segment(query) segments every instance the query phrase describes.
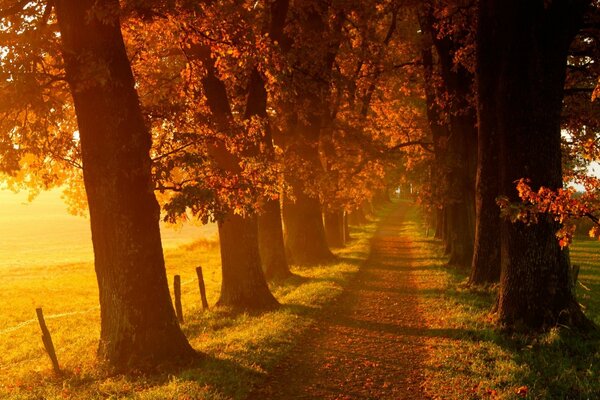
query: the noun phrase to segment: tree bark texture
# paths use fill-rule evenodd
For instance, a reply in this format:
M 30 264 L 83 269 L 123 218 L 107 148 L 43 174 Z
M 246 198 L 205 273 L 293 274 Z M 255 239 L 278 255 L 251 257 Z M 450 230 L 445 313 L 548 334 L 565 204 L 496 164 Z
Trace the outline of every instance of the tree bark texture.
M 196 356 L 179 327 L 171 302 L 163 257 L 159 226 L 159 206 L 154 195 L 149 152 L 152 138 L 142 116 L 129 61 L 127 57 L 118 19 L 119 5 L 118 0 L 58 0 L 54 3 L 61 33 L 67 78 L 73 95 L 81 143 L 84 180 L 89 207 L 96 273 L 98 281 L 101 311 L 101 325 L 99 357 L 118 370 L 153 367 L 160 363 L 187 360 Z M 104 11 L 101 19 L 96 15 L 99 7 Z
M 488 46 L 493 45 L 493 38 L 486 27 L 480 26 L 477 33 L 481 36 L 477 43 L 477 51 L 480 56 L 477 60 L 477 72 L 476 76 L 479 94 L 477 108 L 478 120 L 478 154 L 476 184 L 476 221 L 474 250 L 469 281 L 469 285 L 485 285 L 498 282 L 500 277 L 501 264 L 500 255 L 500 210 L 496 202 L 496 198 L 499 194 L 499 163 L 498 125 L 495 121 L 496 99 L 498 88 L 497 83 L 488 82 L 489 76 L 493 76 L 499 73 L 500 60 L 496 49 Z M 480 73 L 485 70 L 485 74 Z
M 259 241 L 259 247 L 264 273 L 266 278 L 279 280 L 284 279 L 292 275 L 288 264 L 285 250 L 281 212 L 281 209 L 279 200 L 267 200 L 263 206 L 263 211 L 258 217 Z
M 255 215 L 243 217 L 230 213 L 218 225 L 222 267 L 222 280 L 220 296 L 217 305 L 231 307 L 237 310 L 266 310 L 276 308 L 278 303 L 271 293 L 269 289 L 262 270 L 258 244 L 258 226 Z
M 444 196 L 447 228 L 446 239 L 449 252 L 449 265 L 466 266 L 471 265 L 475 232 L 475 180 L 477 156 L 477 140 L 476 113 L 469 101 L 472 92 L 473 80 L 473 75 L 461 65 L 456 65 L 454 56 L 460 45 L 451 36 L 441 36 L 437 30 L 434 18 L 429 11 L 429 16 L 425 17 L 423 25 L 430 31 L 433 44 L 437 51 L 440 67 L 440 72 L 444 85 L 444 89 L 452 100 L 447 108 L 448 117 L 447 134 L 444 147 L 441 151 L 440 158 L 442 165 L 441 171 L 446 171 L 445 182 L 446 192 Z M 439 118 L 439 110 L 431 110 L 430 116 Z M 442 136 L 443 131 L 435 135 Z
M 283 214 L 285 226 L 284 226 L 286 246 L 289 250 L 290 256 L 293 263 L 302 264 L 313 264 L 324 263 L 332 261 L 334 257 L 327 244 L 322 215 L 321 206 L 318 199 L 299 193 L 294 201 L 284 198 Z
M 483 0 L 480 5 L 478 47 L 491 49 L 481 54 L 479 74 L 480 96 L 492 96 L 494 108 L 484 108 L 489 104 L 490 98 L 480 98 L 483 107 L 480 111 L 481 130 L 497 134 L 499 147 L 487 151 L 499 151 L 500 177 L 500 192 L 513 201 L 519 201 L 514 182 L 521 178 L 530 178 L 534 189 L 543 186 L 555 189 L 562 187 L 560 135 L 560 120 L 568 50 L 570 44 L 580 25 L 587 1 L 524 2 L 516 0 Z M 586 327 L 589 323 L 583 314 L 572 292 L 568 254 L 560 249 L 555 235 L 558 225 L 542 215 L 538 224 L 528 225 L 504 221 L 501 226 L 501 272 L 498 311 L 499 321 L 508 327 L 523 326 L 534 329 L 542 329 L 561 324 Z M 496 67 L 491 69 L 483 68 L 489 61 L 484 57 L 495 57 Z

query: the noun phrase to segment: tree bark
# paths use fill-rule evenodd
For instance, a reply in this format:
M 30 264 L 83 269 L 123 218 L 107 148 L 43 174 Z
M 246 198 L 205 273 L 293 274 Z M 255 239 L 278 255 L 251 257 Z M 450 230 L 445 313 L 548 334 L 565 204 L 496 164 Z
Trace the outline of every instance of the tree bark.
M 476 114 L 468 99 L 472 95 L 473 75 L 461 65 L 457 65 L 454 59 L 455 54 L 460 45 L 448 36 L 441 36 L 430 18 L 430 29 L 434 45 L 439 57 L 441 75 L 443 79 L 445 90 L 452 100 L 446 109 L 449 115 L 447 142 L 442 155 L 442 163 L 448 172 L 447 179 L 448 190 L 445 210 L 448 214 L 446 220 L 448 230 L 446 239 L 450 241 L 449 246 L 450 252 L 449 265 L 467 266 L 471 264 L 475 231 L 475 181 L 477 150 Z
M 220 296 L 217 305 L 231 307 L 237 310 L 266 310 L 276 308 L 279 304 L 270 292 L 262 270 L 258 244 L 258 227 L 256 216 L 249 216 L 243 217 L 229 213 L 224 220 L 218 223 L 222 268 L 222 280 Z
M 480 99 L 484 107 L 490 100 L 481 96 L 492 96 L 495 100 L 495 107 L 480 110 L 482 114 L 493 113 L 479 119 L 484 123 L 479 129 L 497 132 L 499 140 L 500 190 L 513 201 L 519 201 L 514 182 L 521 178 L 530 178 L 534 188 L 544 186 L 554 189 L 562 187 L 560 135 L 560 121 L 568 48 L 577 30 L 588 1 L 523 2 L 516 0 L 483 0 L 480 5 L 478 47 L 490 50 L 479 55 L 481 67 L 485 66 L 485 57 L 495 57 L 492 50 L 498 55 L 498 69 L 479 69 Z M 530 225 L 505 221 L 501 224 L 501 272 L 498 311 L 499 322 L 508 327 L 523 326 L 532 329 L 544 329 L 560 324 L 586 328 L 589 324 L 575 298 L 571 286 L 568 254 L 560 249 L 555 235 L 558 225 L 541 214 L 539 223 Z
M 368 223 L 368 221 L 363 208 L 361 205 L 360 207 L 353 211 L 348 214 L 347 219 L 349 224 L 352 225 L 363 225 L 367 223 Z
M 352 240 L 352 238 L 350 234 L 349 223 L 349 215 L 348 213 L 344 211 L 343 214 L 344 234 L 344 242 L 347 243 Z
M 286 257 L 281 212 L 280 199 L 264 199 L 263 210 L 258 216 L 259 248 L 264 272 L 267 279 L 284 279 L 292 275 Z M 258 116 L 265 119 L 267 124 L 267 100 L 268 96 L 265 87 L 265 83 L 257 68 L 254 68 L 250 79 L 245 118 L 248 119 L 254 116 Z M 281 42 L 284 27 L 289 5 L 289 0 L 277 0 L 272 3 L 269 32 L 270 38 L 274 41 Z M 272 161 L 275 159 L 273 141 L 270 128 L 268 125 L 262 143 L 265 151 Z
M 278 305 L 269 289 L 263 271 L 259 252 L 258 229 L 258 221 L 256 215 L 239 216 L 230 211 L 219 224 L 219 234 L 223 277 L 218 305 L 244 310 L 252 310 L 271 309 Z M 219 126 L 226 131 L 233 122 L 231 108 L 225 84 L 215 74 L 214 61 L 211 57 L 209 48 L 194 49 L 197 56 L 201 58 L 207 71 L 206 76 L 201 80 L 208 105 Z M 217 144 L 211 148 L 211 153 L 219 163 L 220 167 L 235 173 L 241 173 L 238 156 L 230 153 L 221 145 Z
M 342 247 L 345 245 L 346 239 L 344 216 L 344 211 L 334 210 L 336 211 L 325 211 L 324 216 L 324 223 L 327 242 L 330 247 Z
M 261 213 L 258 216 L 258 232 L 259 248 L 264 272 L 267 279 L 284 279 L 292 275 L 286 257 L 281 214 L 280 199 L 264 199 Z M 264 80 L 259 74 L 258 70 L 254 69 L 251 76 L 245 117 L 248 119 L 254 116 L 258 116 L 266 119 L 267 115 L 266 111 L 267 95 L 264 85 Z M 266 131 L 263 137 L 263 146 L 271 160 L 274 160 L 274 151 L 272 137 L 268 125 Z
M 325 45 L 317 51 L 308 41 L 329 36 L 326 22 L 330 8 L 330 1 L 307 1 L 297 3 L 298 11 L 297 18 L 302 28 L 300 37 L 296 39 L 295 50 L 303 54 L 296 54 L 296 72 L 291 76 L 297 90 L 294 100 L 297 104 L 305 104 L 304 115 L 301 119 L 296 111 L 289 119 L 288 134 L 285 147 L 286 169 L 285 176 L 292 189 L 294 200 L 285 195 L 283 202 L 283 211 L 286 245 L 292 261 L 298 263 L 319 263 L 331 261 L 334 257 L 328 247 L 325 234 L 319 195 L 315 187 L 318 176 L 325 173 L 319 150 L 321 132 L 329 116 L 328 100 L 330 92 L 329 82 L 331 71 L 339 43 Z
M 496 99 L 498 88 L 495 82 L 488 81 L 489 77 L 499 73 L 500 60 L 494 48 L 489 47 L 493 42 L 493 38 L 485 28 L 480 26 L 477 33 L 480 37 L 477 42 L 478 62 L 477 70 L 486 72 L 476 74 L 478 89 L 478 103 L 477 107 L 478 121 L 478 155 L 476 185 L 476 222 L 474 250 L 469 281 L 469 285 L 485 285 L 498 282 L 500 277 L 500 232 L 498 228 L 501 222 L 500 217 L 500 210 L 495 200 L 499 194 L 498 126 L 495 121 Z
M 284 279 L 292 275 L 286 257 L 280 204 L 279 200 L 267 200 L 263 206 L 263 211 L 258 217 L 259 241 L 259 247 L 265 278 L 279 280 Z
M 118 370 L 137 369 L 155 366 L 160 363 L 189 360 L 198 354 L 191 348 L 179 327 L 170 298 L 162 250 L 159 226 L 159 206 L 154 195 L 149 152 L 152 139 L 142 117 L 131 68 L 122 38 L 118 16 L 119 4 L 117 0 L 82 0 L 76 1 L 58 0 L 54 3 L 59 24 L 67 77 L 74 100 L 81 142 L 84 180 L 89 207 L 92 236 L 101 307 L 101 325 L 99 357 Z M 102 19 L 95 11 L 103 6 Z
M 298 193 L 294 202 L 284 197 L 283 215 L 285 224 L 285 240 L 292 262 L 299 264 L 313 264 L 324 263 L 332 261 L 334 257 L 327 244 L 322 215 L 321 206 L 319 200 L 308 196 L 302 193 Z

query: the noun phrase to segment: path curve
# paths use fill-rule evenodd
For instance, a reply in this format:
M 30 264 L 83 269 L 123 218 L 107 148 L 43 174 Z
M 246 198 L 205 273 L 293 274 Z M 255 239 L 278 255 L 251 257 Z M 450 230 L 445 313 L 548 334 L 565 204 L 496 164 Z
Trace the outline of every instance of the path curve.
M 411 253 L 415 246 L 411 238 L 405 234 L 405 217 L 409 207 L 408 203 L 399 203 L 385 220 L 381 221 L 373 239 L 370 256 L 355 278 L 336 303 L 324 312 L 323 316 L 279 366 L 270 374 L 265 383 L 250 395 L 248 399 L 395 399 L 424 399 L 422 367 L 427 354 L 424 336 L 418 333 L 427 328 L 419 310 L 418 291 L 411 271 L 413 262 Z

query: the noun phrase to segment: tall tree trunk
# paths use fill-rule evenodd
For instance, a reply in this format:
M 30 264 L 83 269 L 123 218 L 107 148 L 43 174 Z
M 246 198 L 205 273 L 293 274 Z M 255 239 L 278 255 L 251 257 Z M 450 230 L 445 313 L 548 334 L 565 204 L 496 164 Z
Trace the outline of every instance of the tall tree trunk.
M 303 193 L 298 193 L 294 201 L 284 198 L 283 214 L 285 225 L 285 237 L 286 245 L 289 250 L 292 262 L 299 264 L 315 264 L 333 261 L 334 257 L 327 244 L 322 215 L 320 202 L 316 199 L 308 196 Z
M 443 208 L 440 208 L 436 209 L 436 225 L 434 238 L 436 239 L 445 240 L 444 235 L 444 225 L 445 214 Z
M 478 66 L 477 71 L 485 71 L 484 75 L 480 73 L 476 76 L 478 87 L 478 155 L 476 185 L 476 225 L 474 250 L 469 281 L 469 285 L 484 285 L 498 282 L 500 277 L 500 232 L 498 228 L 501 222 L 499 206 L 495 203 L 499 193 L 498 134 L 498 127 L 495 120 L 496 98 L 498 89 L 497 82 L 489 82 L 489 76 L 493 76 L 499 73 L 500 58 L 498 59 L 497 49 L 488 47 L 494 40 L 484 28 L 480 26 L 478 34 L 482 38 L 477 42 Z
M 363 225 L 367 223 L 368 223 L 364 210 L 362 206 L 360 206 L 360 207 L 353 211 L 349 213 L 347 219 L 349 224 L 352 225 Z
M 119 4 L 117 0 L 80 0 L 76 1 L 58 0 L 54 2 L 60 29 L 67 76 L 74 100 L 81 141 L 84 181 L 88 200 L 93 244 L 101 307 L 101 325 L 99 357 L 118 369 L 142 368 L 155 366 L 159 363 L 190 359 L 196 355 L 180 329 L 171 302 L 165 269 L 159 227 L 159 206 L 154 195 L 149 152 L 151 144 L 151 137 L 142 117 L 133 77 L 120 29 L 118 16 Z M 95 12 L 99 6 L 107 8 L 101 17 Z M 99 73 L 98 65 L 105 67 Z
M 337 210 L 333 211 L 325 211 L 324 216 L 324 222 L 326 237 L 328 243 L 330 247 L 343 247 L 345 244 L 345 231 L 344 212 L 342 211 Z
M 562 187 L 560 135 L 560 121 L 568 48 L 579 26 L 585 8 L 589 2 L 583 1 L 524 2 L 516 0 L 483 0 L 480 5 L 478 47 L 491 49 L 479 55 L 482 63 L 488 57 L 498 57 L 498 69 L 479 69 L 480 95 L 494 96 L 496 108 L 479 110 L 496 115 L 479 119 L 485 124 L 479 129 L 499 132 L 500 190 L 513 201 L 519 201 L 514 182 L 521 178 L 529 178 L 535 188 L 545 186 L 554 189 Z M 542 214 L 538 224 L 528 225 L 504 221 L 501 228 L 501 283 L 498 301 L 499 321 L 509 327 L 524 326 L 535 329 L 542 329 L 561 324 L 586 327 L 589 323 L 583 314 L 572 292 L 568 254 L 560 249 L 555 235 L 558 225 Z M 489 104 L 489 99 L 481 98 L 483 105 Z M 493 126 L 485 125 L 492 120 Z
M 267 200 L 263 206 L 263 211 L 258 217 L 259 239 L 259 248 L 264 272 L 266 279 L 284 279 L 292 275 L 287 261 L 284 242 L 283 229 L 280 204 L 279 200 Z
M 286 257 L 280 203 L 280 199 L 264 199 L 262 212 L 258 215 L 259 248 L 264 272 L 267 279 L 284 279 L 292 275 Z M 267 94 L 264 80 L 257 68 L 253 69 L 250 80 L 245 117 L 247 119 L 258 116 L 266 120 L 267 125 Z M 272 40 L 277 42 L 281 41 L 290 0 L 276 0 L 271 5 L 269 35 Z M 274 163 L 274 148 L 271 130 L 268 125 L 263 138 L 263 149 Z
M 476 134 L 475 119 L 470 109 L 465 115 L 451 116 L 451 133 L 448 148 L 448 155 L 451 159 L 446 163 L 452 166 L 449 176 L 450 190 L 450 200 L 446 207 L 447 212 L 448 232 L 447 240 L 452 240 L 449 264 L 464 267 L 471 265 L 475 232 L 475 196 L 476 144 Z M 466 97 L 466 92 L 461 94 Z
M 258 232 L 258 221 L 255 215 L 249 215 L 242 217 L 229 212 L 219 224 L 219 232 L 223 279 L 221 287 L 221 293 L 218 304 L 224 306 L 246 310 L 252 309 L 257 310 L 274 308 L 278 304 L 269 290 L 262 267 L 259 251 Z M 225 85 L 216 75 L 213 60 L 207 47 L 191 48 L 195 55 L 201 58 L 207 71 L 206 75 L 202 80 L 203 89 L 207 99 L 207 103 L 219 127 L 226 132 L 233 122 L 231 108 Z M 211 153 L 218 162 L 220 167 L 234 173 L 241 173 L 238 156 L 230 153 L 221 143 L 210 148 Z
M 339 41 L 334 40 L 317 52 L 311 45 L 311 40 L 327 38 L 331 39 L 327 26 L 331 2 L 313 0 L 296 3 L 297 11 L 296 17 L 302 27 L 299 38 L 295 38 L 295 49 L 302 54 L 296 54 L 296 70 L 292 77 L 297 91 L 294 100 L 297 104 L 305 104 L 304 117 L 300 119 L 296 111 L 289 119 L 288 134 L 285 149 L 286 167 L 285 178 L 292 188 L 294 200 L 285 195 L 283 202 L 283 211 L 286 245 L 293 263 L 317 263 L 331 261 L 334 257 L 328 247 L 325 235 L 319 194 L 315 187 L 318 177 L 325 172 L 319 151 L 321 132 L 330 117 L 328 102 L 330 91 L 329 81 L 333 64 L 339 45 Z M 303 70 L 314 71 L 307 73 Z
M 243 217 L 229 213 L 224 220 L 218 223 L 222 268 L 222 280 L 220 296 L 217 305 L 231 307 L 237 310 L 262 310 L 276 308 L 279 304 L 270 292 L 262 271 L 258 243 L 258 225 L 255 216 Z
M 347 243 L 352 240 L 350 233 L 349 224 L 349 215 L 348 213 L 344 211 L 343 214 L 344 234 L 344 242 Z

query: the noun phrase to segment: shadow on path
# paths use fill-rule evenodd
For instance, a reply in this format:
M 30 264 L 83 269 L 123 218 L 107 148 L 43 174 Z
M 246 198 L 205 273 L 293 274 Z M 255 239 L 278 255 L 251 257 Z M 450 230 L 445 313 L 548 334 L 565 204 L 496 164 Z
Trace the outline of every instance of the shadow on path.
M 416 245 L 406 233 L 404 222 L 407 207 L 401 203 L 379 227 L 373 239 L 370 256 L 355 278 L 335 304 L 324 311 L 323 315 L 293 350 L 268 377 L 266 382 L 249 396 L 249 399 L 419 399 L 426 398 L 422 391 L 422 367 L 427 354 L 426 338 L 433 336 L 455 337 L 457 332 L 428 330 L 419 311 L 418 298 L 426 294 L 418 290 L 413 278 L 413 269 L 419 269 L 418 258 L 411 255 Z

